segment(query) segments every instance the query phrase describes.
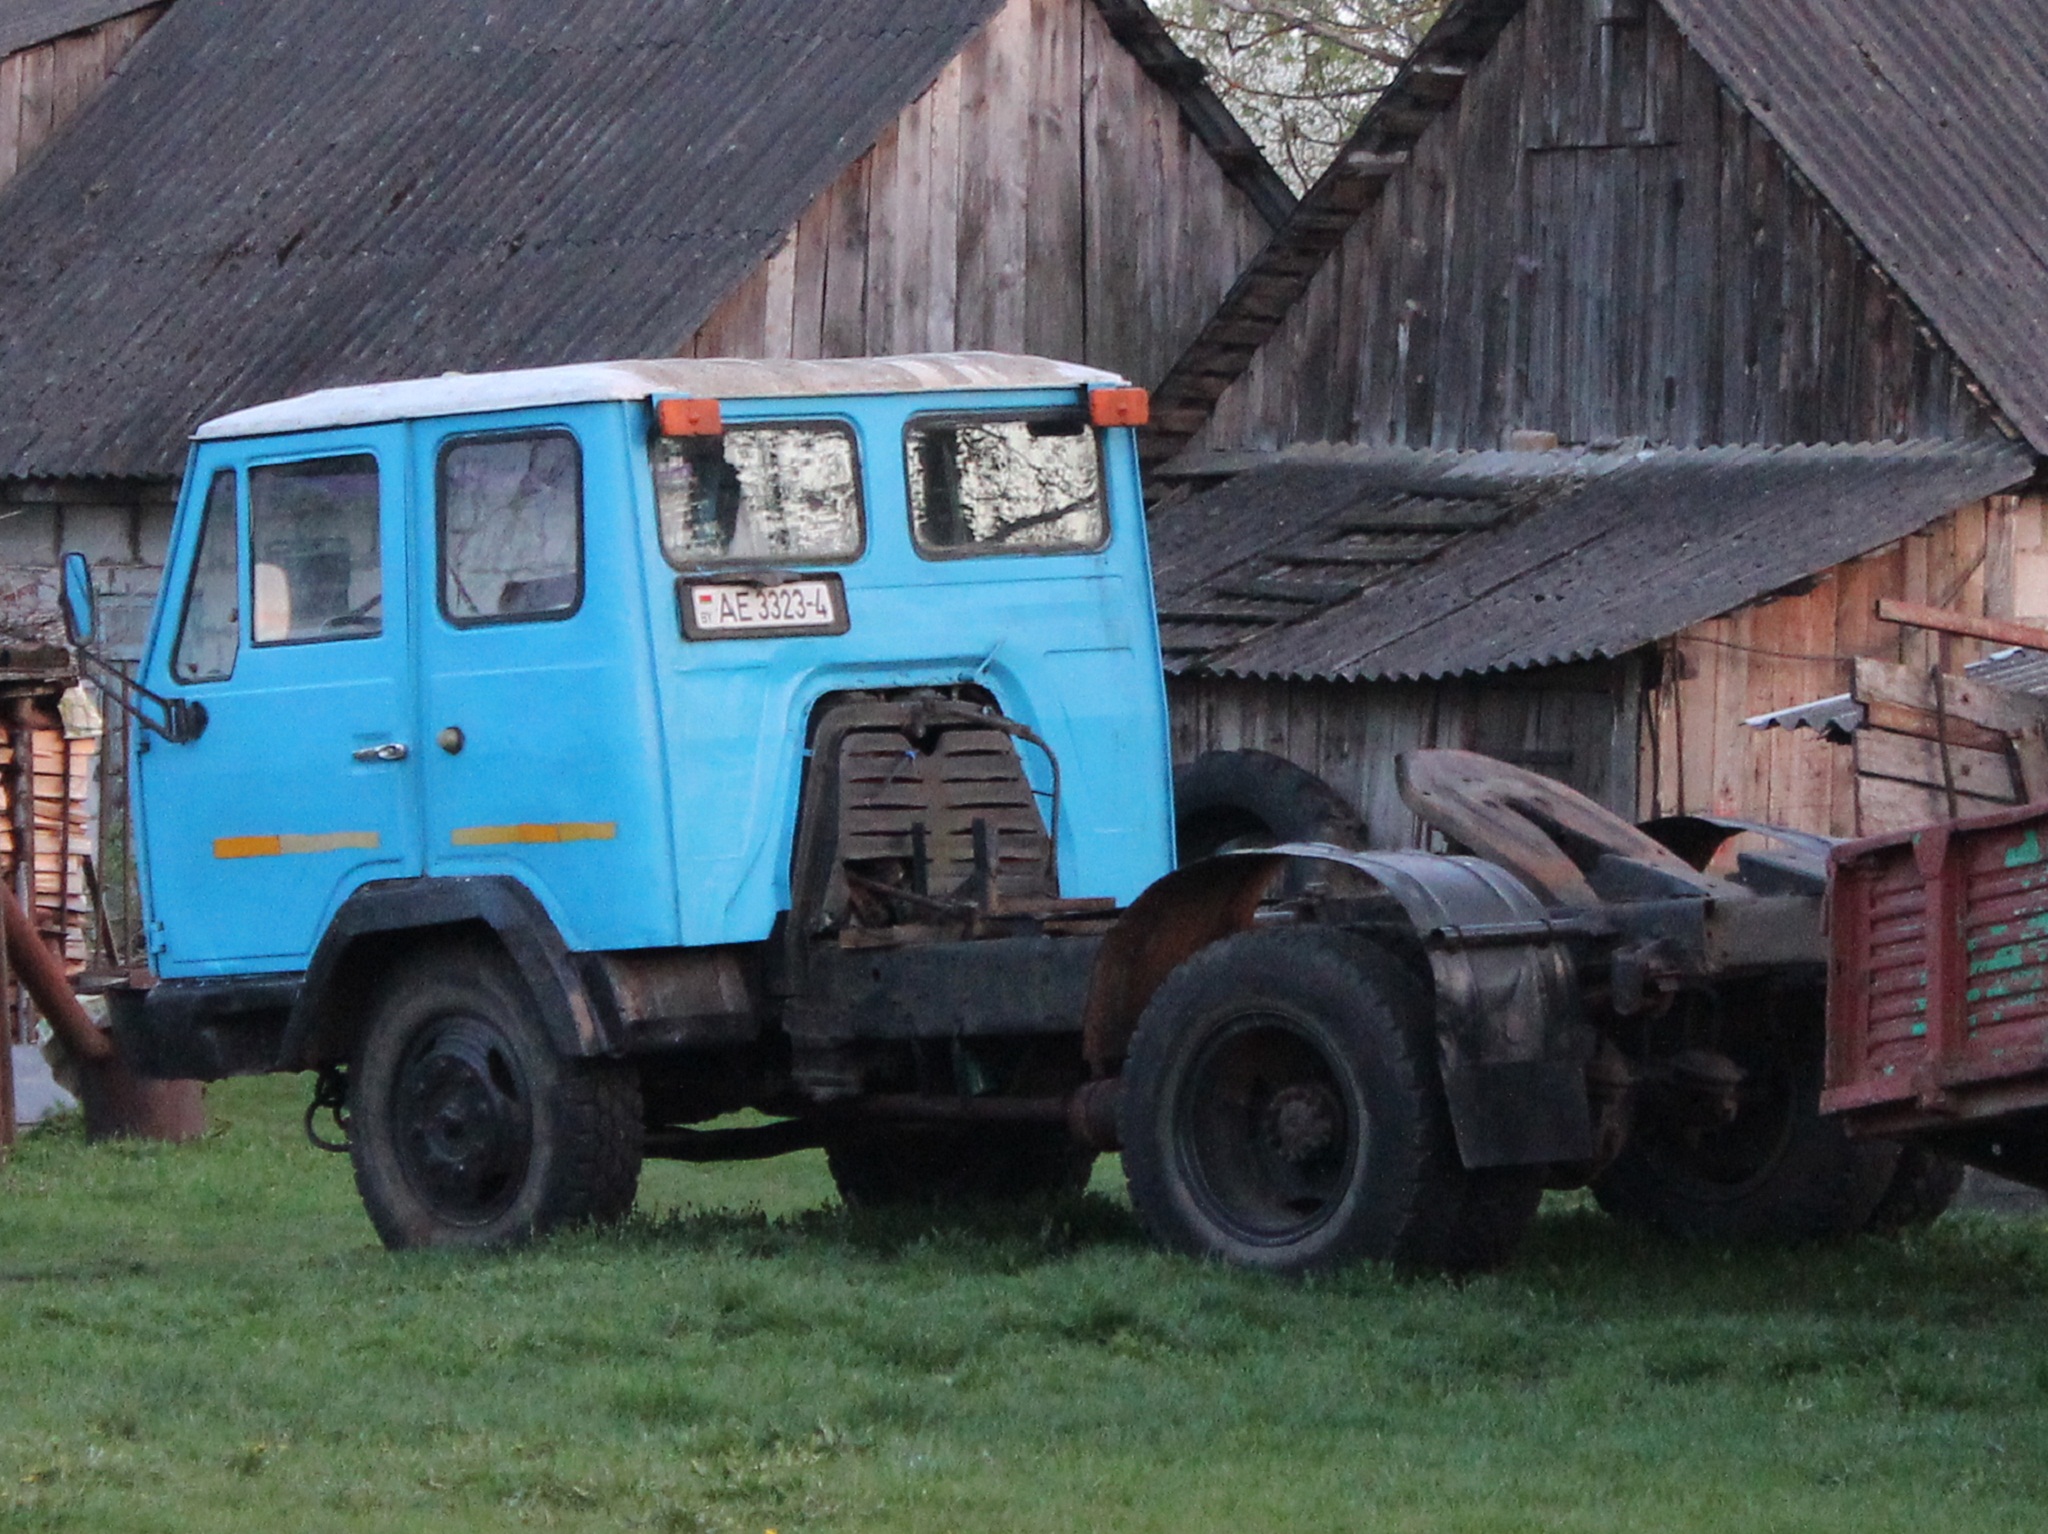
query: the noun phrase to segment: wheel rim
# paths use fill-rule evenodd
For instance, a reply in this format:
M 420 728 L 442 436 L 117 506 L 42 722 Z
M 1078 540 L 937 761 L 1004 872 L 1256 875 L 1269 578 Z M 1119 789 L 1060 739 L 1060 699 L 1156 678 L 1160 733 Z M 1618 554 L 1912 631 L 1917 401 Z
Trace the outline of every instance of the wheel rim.
M 1277 1013 L 1255 1013 L 1233 1020 L 1206 1042 L 1190 1063 L 1177 1095 L 1171 1126 L 1190 1188 L 1207 1219 L 1240 1243 L 1278 1247 L 1300 1241 L 1330 1221 L 1353 1183 L 1361 1144 L 1359 1116 L 1336 1062 L 1300 1022 Z
M 532 1092 L 518 1059 L 499 1030 L 481 1019 L 448 1018 L 428 1031 L 407 1054 L 394 1085 L 394 1118 L 399 1161 L 409 1182 L 440 1218 L 456 1224 L 482 1225 L 503 1214 L 516 1200 L 526 1178 L 533 1147 Z

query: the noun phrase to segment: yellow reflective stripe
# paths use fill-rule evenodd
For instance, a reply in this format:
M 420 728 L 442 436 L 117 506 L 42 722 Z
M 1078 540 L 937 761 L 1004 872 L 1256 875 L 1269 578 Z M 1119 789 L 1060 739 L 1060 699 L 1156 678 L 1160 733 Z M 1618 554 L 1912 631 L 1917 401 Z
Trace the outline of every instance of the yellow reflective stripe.
M 455 828 L 450 837 L 454 846 L 467 847 L 519 844 L 550 844 L 585 841 L 607 841 L 616 838 L 616 822 L 570 822 L 566 823 L 531 823 L 511 825 Z
M 329 833 L 261 835 L 217 838 L 212 845 L 216 859 L 241 859 L 284 855 L 313 854 L 342 850 L 375 850 L 381 846 L 380 833 L 373 831 L 346 831 Z

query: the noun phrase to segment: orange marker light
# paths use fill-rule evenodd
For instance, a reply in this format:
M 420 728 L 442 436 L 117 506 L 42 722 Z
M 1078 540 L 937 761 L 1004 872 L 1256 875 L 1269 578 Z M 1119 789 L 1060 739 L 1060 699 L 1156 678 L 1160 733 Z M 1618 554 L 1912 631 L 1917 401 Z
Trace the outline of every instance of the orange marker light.
M 662 437 L 709 437 L 723 435 L 721 404 L 716 400 L 685 398 L 664 398 L 655 403 L 657 431 Z
M 1089 415 L 1092 424 L 1101 427 L 1141 427 L 1149 423 L 1149 395 L 1145 389 L 1136 387 L 1093 388 L 1089 395 Z

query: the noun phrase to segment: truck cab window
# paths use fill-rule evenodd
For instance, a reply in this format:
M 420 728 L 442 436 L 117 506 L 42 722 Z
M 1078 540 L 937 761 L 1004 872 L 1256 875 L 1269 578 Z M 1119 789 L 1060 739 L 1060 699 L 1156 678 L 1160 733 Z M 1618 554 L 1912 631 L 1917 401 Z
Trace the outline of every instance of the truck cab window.
M 356 454 L 257 467 L 249 472 L 250 540 L 253 562 L 253 640 L 257 645 L 370 638 L 382 633 L 379 473 L 374 455 Z
M 240 589 L 235 474 L 224 469 L 213 476 L 203 509 L 200 534 L 171 668 L 174 679 L 187 684 L 226 680 L 232 675 L 238 650 Z
M 683 569 L 714 563 L 828 563 L 857 558 L 864 544 L 858 460 L 852 431 L 830 423 L 731 426 L 721 437 L 657 439 L 650 448 L 662 546 L 669 562 Z
M 447 618 L 460 625 L 567 617 L 580 607 L 583 595 L 581 455 L 575 437 L 564 430 L 455 439 L 442 449 L 437 477 L 441 570 L 441 607 Z
M 908 441 L 909 496 L 914 533 L 920 552 L 936 556 L 1077 552 L 1102 548 L 1108 532 L 1101 461 L 1096 435 L 1078 411 L 1008 418 L 955 416 L 922 418 L 912 423 Z

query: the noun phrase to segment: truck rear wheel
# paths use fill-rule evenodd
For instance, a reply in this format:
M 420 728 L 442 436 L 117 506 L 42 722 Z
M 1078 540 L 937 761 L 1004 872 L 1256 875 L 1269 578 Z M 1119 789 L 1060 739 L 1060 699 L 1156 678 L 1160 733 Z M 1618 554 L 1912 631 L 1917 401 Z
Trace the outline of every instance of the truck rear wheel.
M 1078 1192 L 1086 1187 L 1095 1153 L 1073 1143 L 1063 1128 L 988 1124 L 966 1128 L 914 1126 L 870 1129 L 836 1139 L 827 1146 L 827 1163 L 845 1205 L 865 1209 L 912 1205 L 1018 1202 Z
M 1837 1122 L 1819 1115 L 1822 1043 L 1817 1018 L 1812 1026 L 1777 1032 L 1728 1050 L 1746 1074 L 1732 1122 L 1702 1129 L 1673 1116 L 1639 1113 L 1629 1144 L 1593 1184 L 1594 1196 L 1608 1213 L 1683 1240 L 1781 1245 L 1843 1238 L 1866 1229 L 1892 1182 L 1900 1150 L 1894 1142 L 1851 1140 Z
M 528 990 L 504 956 L 479 946 L 436 950 L 395 969 L 381 988 L 349 1074 L 350 1145 L 358 1191 L 380 1237 L 389 1248 L 503 1246 L 573 1224 L 616 1222 L 629 1212 L 636 1192 L 643 1134 L 638 1076 L 627 1066 L 561 1058 L 548 1039 Z
M 1468 1271 L 1506 1261 L 1533 1212 L 1538 1191 L 1534 1172 L 1466 1173 L 1459 1159 L 1437 1073 L 1430 1007 L 1423 986 L 1384 950 L 1341 932 L 1300 928 L 1241 934 L 1210 946 L 1180 967 L 1161 987 L 1141 1018 L 1126 1066 L 1121 1128 L 1132 1203 L 1154 1238 L 1173 1249 L 1274 1272 L 1299 1273 L 1366 1258 L 1415 1269 Z

